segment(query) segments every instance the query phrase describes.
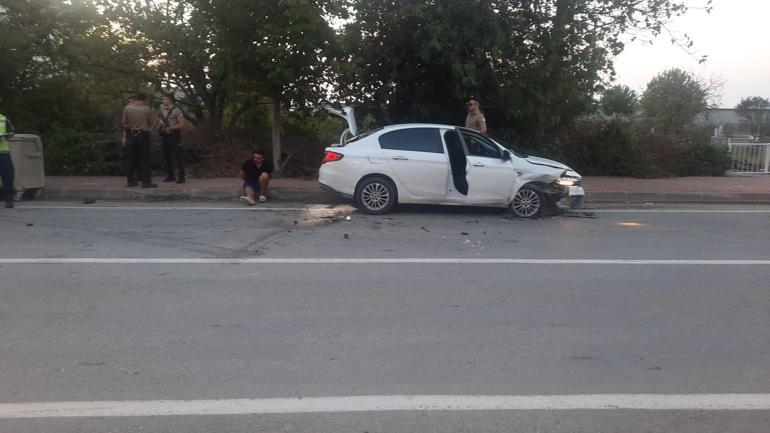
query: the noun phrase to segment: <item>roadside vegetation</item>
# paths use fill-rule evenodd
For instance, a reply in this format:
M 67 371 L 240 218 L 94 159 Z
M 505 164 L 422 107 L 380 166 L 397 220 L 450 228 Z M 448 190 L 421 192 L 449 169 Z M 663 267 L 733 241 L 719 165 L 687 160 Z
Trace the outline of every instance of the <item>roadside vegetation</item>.
M 47 173 L 71 175 L 122 174 L 124 169 L 118 117 L 129 96 L 139 91 L 151 95 L 155 108 L 163 92 L 176 92 L 191 126 L 183 136 L 193 171 L 199 176 L 232 176 L 248 149 L 260 147 L 269 151 L 286 176 L 310 176 L 318 169 L 323 147 L 336 140 L 344 125 L 317 109 L 326 104 L 356 106 L 359 123 L 366 127 L 409 121 L 462 124 L 465 114 L 464 102 L 472 95 L 480 99 L 493 135 L 524 152 L 565 160 L 584 174 L 637 176 L 720 175 L 728 165 L 725 149 L 710 145 L 710 131 L 694 126 L 693 118 L 710 104 L 713 89 L 682 70 L 667 70 L 651 81 L 641 95 L 628 88 L 613 86 L 613 61 L 631 34 L 649 39 L 665 32 L 667 22 L 688 12 L 683 0 L 610 0 L 606 1 L 548 0 L 536 2 L 485 1 L 291 0 L 87 0 L 64 2 L 44 0 L 0 0 L 1 52 L 5 63 L 0 70 L 0 111 L 12 118 L 20 132 L 41 134 L 45 142 Z M 689 48 L 691 41 L 678 38 L 677 43 Z

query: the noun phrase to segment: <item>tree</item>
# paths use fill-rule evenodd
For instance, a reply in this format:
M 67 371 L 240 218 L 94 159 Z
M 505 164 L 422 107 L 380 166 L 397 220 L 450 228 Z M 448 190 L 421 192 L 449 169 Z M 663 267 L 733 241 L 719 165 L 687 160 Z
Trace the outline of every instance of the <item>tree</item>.
M 515 132 L 520 141 L 531 144 L 554 140 L 561 130 L 593 104 L 593 95 L 601 90 L 606 76 L 613 76 L 612 60 L 624 47 L 622 39 L 629 31 L 654 36 L 666 31 L 666 24 L 673 18 L 688 11 L 682 0 L 607 0 L 596 2 L 577 0 L 550 0 L 513 2 L 500 0 L 427 2 L 423 1 L 354 0 L 353 7 L 356 20 L 345 28 L 345 42 L 351 53 L 339 59 L 342 82 L 340 97 L 374 105 L 382 112 L 373 114 L 382 121 L 433 120 L 458 122 L 463 116 L 461 102 L 470 95 L 477 95 L 482 100 L 491 130 L 506 135 Z
M 740 103 L 736 107 L 737 113 L 747 121 L 752 129 L 752 133 L 758 136 L 768 134 L 768 123 L 770 120 L 770 100 L 757 96 L 752 97 L 742 98 Z
M 231 56 L 234 70 L 254 92 L 269 99 L 272 113 L 272 157 L 276 169 L 280 169 L 281 148 L 281 108 L 318 107 L 326 98 L 325 83 L 335 44 L 335 35 L 327 20 L 342 14 L 342 2 L 338 0 L 232 0 L 204 2 L 211 6 L 211 19 L 217 30 L 214 41 Z
M 180 90 L 185 96 L 180 102 L 188 113 L 188 117 L 195 125 L 208 128 L 214 131 L 221 131 L 225 121 L 226 108 L 231 105 L 237 80 L 233 72 L 231 54 L 222 49 L 215 37 L 218 31 L 212 16 L 214 2 L 203 0 L 148 0 L 140 2 L 131 0 L 101 0 L 100 4 L 105 11 L 105 15 L 118 26 L 121 40 L 115 51 L 135 50 L 140 52 L 145 63 L 152 71 L 151 83 L 159 91 Z
M 141 67 L 136 56 L 114 56 L 110 25 L 90 2 L 80 1 L 69 4 L 39 0 L 16 1 L 0 0 L 0 20 L 3 36 L 0 40 L 0 51 L 4 64 L 0 71 L 0 109 L 12 116 L 18 129 L 46 134 L 55 127 L 84 128 L 101 131 L 111 129 L 109 119 L 104 114 L 125 101 L 125 87 L 133 86 L 142 81 Z
M 603 92 L 600 102 L 600 107 L 603 114 L 610 116 L 617 116 L 615 115 L 630 117 L 635 114 L 638 104 L 638 96 L 636 92 L 628 86 L 622 85 L 614 85 Z
M 709 91 L 707 87 L 690 73 L 677 69 L 670 69 L 654 77 L 648 84 L 640 102 L 646 124 L 650 128 L 654 129 L 656 133 L 672 136 L 681 133 L 687 126 L 691 124 L 697 115 L 704 112 L 709 105 Z

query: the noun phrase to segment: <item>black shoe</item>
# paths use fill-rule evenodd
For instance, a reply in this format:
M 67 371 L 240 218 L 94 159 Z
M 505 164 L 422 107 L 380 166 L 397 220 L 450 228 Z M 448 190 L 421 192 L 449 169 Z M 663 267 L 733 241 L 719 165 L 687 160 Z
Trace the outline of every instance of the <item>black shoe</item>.
M 145 189 L 150 188 L 157 188 L 158 186 L 159 185 L 149 182 L 151 183 L 143 183 L 141 187 Z
M 5 206 L 5 208 L 13 208 L 15 207 L 15 203 L 12 201 L 6 201 Z
M 182 184 L 186 183 L 186 182 L 185 178 L 180 178 L 176 180 L 177 185 L 178 184 Z
M 137 182 L 128 182 L 126 185 L 126 187 L 135 187 L 139 185 Z
M 176 178 L 173 176 L 168 176 L 162 180 L 164 181 L 162 182 L 172 182 L 176 181 Z

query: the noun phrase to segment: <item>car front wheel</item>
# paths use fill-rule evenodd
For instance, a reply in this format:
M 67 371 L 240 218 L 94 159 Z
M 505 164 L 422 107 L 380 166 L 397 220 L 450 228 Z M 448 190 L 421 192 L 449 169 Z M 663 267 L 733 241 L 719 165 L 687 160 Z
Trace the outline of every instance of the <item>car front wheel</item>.
M 396 193 L 395 188 L 389 180 L 381 177 L 371 177 L 361 182 L 356 189 L 355 200 L 358 207 L 365 213 L 375 215 L 387 213 L 396 204 Z
M 531 185 L 525 185 L 517 191 L 511 204 L 511 210 L 515 216 L 525 218 L 536 218 L 541 215 L 545 206 L 544 194 L 535 187 Z

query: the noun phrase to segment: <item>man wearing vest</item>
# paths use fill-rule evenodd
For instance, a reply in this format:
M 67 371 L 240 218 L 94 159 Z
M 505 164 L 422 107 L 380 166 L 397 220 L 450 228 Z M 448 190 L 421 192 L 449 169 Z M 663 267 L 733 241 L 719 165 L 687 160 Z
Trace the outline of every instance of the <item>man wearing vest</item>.
M 4 190 L 5 208 L 14 208 L 14 197 L 15 193 L 14 184 L 14 167 L 11 159 L 9 138 L 13 137 L 14 133 L 14 129 L 12 124 L 9 119 L 0 113 L 0 178 L 3 184 Z
M 159 116 L 159 128 L 162 139 L 162 149 L 167 175 L 163 182 L 168 182 L 185 183 L 185 171 L 184 167 L 185 159 L 184 150 L 181 145 L 181 132 L 185 125 L 185 121 L 181 110 L 177 104 L 174 95 L 170 93 L 163 96 L 161 112 Z M 179 176 L 176 177 L 174 171 L 174 162 L 175 160 L 179 171 Z

